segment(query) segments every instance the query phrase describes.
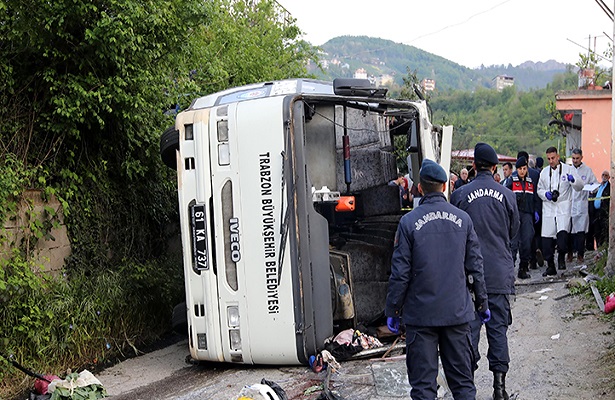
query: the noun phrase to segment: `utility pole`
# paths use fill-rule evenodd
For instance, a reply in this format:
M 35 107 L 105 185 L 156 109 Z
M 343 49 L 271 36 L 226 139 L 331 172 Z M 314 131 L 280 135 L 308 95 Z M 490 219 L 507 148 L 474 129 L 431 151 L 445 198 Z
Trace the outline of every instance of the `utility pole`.
M 610 168 L 610 186 L 611 190 L 610 197 L 609 220 L 609 232 L 608 255 L 605 271 L 606 275 L 611 277 L 615 276 L 615 195 L 615 162 L 613 158 L 615 155 L 615 99 L 613 85 L 615 82 L 615 51 L 613 51 L 612 58 L 612 71 L 611 88 L 612 96 L 611 119 L 611 135 Z M 613 23 L 613 38 L 615 41 L 615 20 Z M 615 11 L 615 0 L 613 10 Z

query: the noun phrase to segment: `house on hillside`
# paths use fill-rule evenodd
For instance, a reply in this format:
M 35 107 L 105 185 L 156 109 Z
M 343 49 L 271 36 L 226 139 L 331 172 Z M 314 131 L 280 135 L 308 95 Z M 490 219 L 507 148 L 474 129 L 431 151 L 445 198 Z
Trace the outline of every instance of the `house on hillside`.
M 353 77 L 357 79 L 367 79 L 368 77 L 366 70 L 363 68 L 357 68 L 359 69 L 355 70 Z
M 436 81 L 433 79 L 424 78 L 421 82 L 421 87 L 422 87 L 424 91 L 434 91 L 435 89 Z
M 566 140 L 566 157 L 570 156 L 573 148 L 580 148 L 583 152 L 583 162 L 588 164 L 598 179 L 604 169 L 610 169 L 611 157 L 611 118 L 612 90 L 596 86 L 589 89 L 582 89 L 570 91 L 560 91 L 555 94 L 556 102 L 556 107 L 562 118 L 561 120 L 552 120 L 548 125 L 559 125 L 562 133 Z
M 499 75 L 492 79 L 494 88 L 499 92 L 503 90 L 504 88 L 515 85 L 514 84 L 514 77 L 509 76 L 505 75 Z

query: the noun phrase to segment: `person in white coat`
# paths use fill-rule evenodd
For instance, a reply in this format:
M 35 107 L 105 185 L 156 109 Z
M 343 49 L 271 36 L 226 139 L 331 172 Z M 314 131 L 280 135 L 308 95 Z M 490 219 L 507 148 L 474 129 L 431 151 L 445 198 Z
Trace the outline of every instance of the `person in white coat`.
M 585 237 L 589 227 L 589 214 L 588 203 L 589 190 L 581 190 L 572 192 L 571 226 L 572 242 L 572 248 L 568 248 L 568 260 L 570 260 L 572 253 L 576 252 L 578 262 L 584 262 L 585 242 Z M 582 181 L 583 185 L 599 183 L 598 182 L 591 168 L 582 162 L 583 156 L 581 149 L 575 148 L 572 152 L 571 156 L 573 165 Z
M 546 151 L 547 159 L 549 166 L 543 169 L 540 176 L 537 193 L 542 201 L 542 236 L 543 254 L 548 266 L 543 276 L 558 274 L 555 268 L 554 255 L 556 244 L 558 251 L 558 269 L 566 269 L 565 261 L 567 249 L 568 236 L 571 226 L 572 190 L 580 191 L 584 185 L 575 168 L 560 161 L 556 147 L 549 147 Z

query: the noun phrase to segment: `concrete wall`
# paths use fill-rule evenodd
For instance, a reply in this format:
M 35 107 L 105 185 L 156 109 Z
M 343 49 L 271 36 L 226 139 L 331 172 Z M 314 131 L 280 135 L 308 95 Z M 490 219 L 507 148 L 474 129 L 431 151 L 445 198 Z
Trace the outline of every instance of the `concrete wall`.
M 611 90 L 577 90 L 579 91 L 559 92 L 556 95 L 556 108 L 559 110 L 581 110 L 582 114 L 581 148 L 583 152 L 583 162 L 591 167 L 598 181 L 603 170 L 610 170 L 610 164 L 611 156 L 610 152 L 611 146 Z
M 64 259 L 70 255 L 71 249 L 66 227 L 63 221 L 62 207 L 58 200 L 54 197 L 48 202 L 43 201 L 40 191 L 33 190 L 29 190 L 24 193 L 19 205 L 19 211 L 16 218 L 10 218 L 4 222 L 4 227 L 8 240 L 0 246 L 0 250 L 2 253 L 0 256 L 5 256 L 10 253 L 11 249 L 19 245 L 30 236 L 29 225 L 27 214 L 42 215 L 46 206 L 51 208 L 55 211 L 59 218 L 60 224 L 58 228 L 52 228 L 49 237 L 39 239 L 34 247 L 34 251 L 35 263 L 41 265 L 45 271 L 49 271 L 53 274 L 59 274 L 64 264 Z

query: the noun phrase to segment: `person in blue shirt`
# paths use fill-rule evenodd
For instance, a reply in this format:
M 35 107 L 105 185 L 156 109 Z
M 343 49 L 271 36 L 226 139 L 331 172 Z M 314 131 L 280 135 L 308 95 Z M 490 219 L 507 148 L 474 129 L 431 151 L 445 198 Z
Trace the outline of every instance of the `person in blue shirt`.
M 473 380 L 473 353 L 471 338 L 470 322 L 476 318 L 476 310 L 482 322 L 490 319 L 483 271 L 482 258 L 477 237 L 469 214 L 449 204 L 443 194 L 449 175 L 434 161 L 424 159 L 420 171 L 419 192 L 423 195 L 418 207 L 401 218 L 396 234 L 385 311 L 389 330 L 398 334 L 401 321 L 405 325 L 407 346 L 406 361 L 412 400 L 434 400 L 437 396 L 438 348 L 449 387 L 455 399 L 476 399 L 476 390 Z
M 590 207 L 592 207 L 594 212 L 594 217 L 593 221 L 594 229 L 594 234 L 597 246 L 601 247 L 604 243 L 608 243 L 609 239 L 609 219 L 610 197 L 610 172 L 606 170 L 602 172 L 601 179 L 601 183 L 597 190 L 594 201 L 590 202 Z
M 478 173 L 475 179 L 452 194 L 451 203 L 469 214 L 475 227 L 483 257 L 484 273 L 491 319 L 485 326 L 489 346 L 487 354 L 490 370 L 494 373 L 493 396 L 494 400 L 505 400 L 509 398 L 505 388 L 505 378 L 509 368 L 510 359 L 507 336 L 508 327 L 512 322 L 510 303 L 510 296 L 514 294 L 515 268 L 510 245 L 519 228 L 520 220 L 515 196 L 512 191 L 494 181 L 493 174 L 499 159 L 494 149 L 486 143 L 477 143 L 475 147 L 473 167 Z M 478 362 L 480 358 L 479 347 L 481 324 L 473 320 L 472 325 L 472 339 L 476 362 L 473 369 L 478 369 Z

